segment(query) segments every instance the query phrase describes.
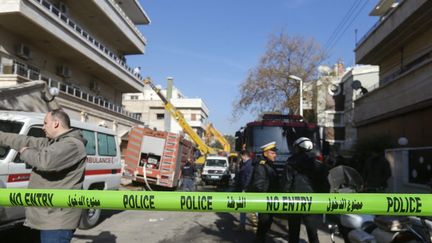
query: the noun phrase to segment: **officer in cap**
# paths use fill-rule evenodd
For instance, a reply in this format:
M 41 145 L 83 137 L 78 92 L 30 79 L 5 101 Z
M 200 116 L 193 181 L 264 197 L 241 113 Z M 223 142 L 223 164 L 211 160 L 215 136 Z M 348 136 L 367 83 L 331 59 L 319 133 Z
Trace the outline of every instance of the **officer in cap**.
M 276 170 L 274 166 L 274 162 L 276 158 L 277 152 L 276 142 L 270 142 L 260 147 L 264 157 L 255 164 L 252 177 L 250 189 L 249 191 L 254 192 L 278 192 L 278 180 Z M 258 226 L 256 234 L 256 242 L 265 242 L 266 235 L 270 228 L 273 220 L 272 214 L 264 213 L 258 213 Z

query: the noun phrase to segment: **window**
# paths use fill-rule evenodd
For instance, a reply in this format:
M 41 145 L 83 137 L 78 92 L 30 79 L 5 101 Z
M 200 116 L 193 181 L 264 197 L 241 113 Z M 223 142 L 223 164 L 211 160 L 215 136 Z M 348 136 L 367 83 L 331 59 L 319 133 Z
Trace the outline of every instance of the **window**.
M 98 151 L 99 155 L 104 156 L 115 156 L 117 152 L 116 149 L 116 145 L 114 136 L 110 135 L 104 134 L 99 133 L 97 136 L 98 136 Z
M 95 132 L 86 130 L 83 130 L 81 131 L 84 138 L 85 139 L 87 140 L 86 147 L 87 156 L 88 155 L 95 155 L 96 153 L 95 135 Z
M 195 114 L 191 114 L 191 121 L 196 121 L 197 119 L 197 115 Z
M 157 120 L 161 120 L 165 118 L 165 114 L 163 113 L 157 113 L 156 116 Z
M 136 117 L 137 120 L 141 120 L 142 116 L 142 113 L 131 113 L 132 116 Z
M 42 138 L 46 137 L 45 133 L 41 127 L 32 127 L 28 130 L 30 131 L 26 134 L 29 136 L 35 137 Z M 13 161 L 16 163 L 24 163 L 24 161 L 20 159 L 20 154 L 19 152 Z
M 132 100 L 138 100 L 139 96 L 137 95 L 131 95 L 130 98 Z

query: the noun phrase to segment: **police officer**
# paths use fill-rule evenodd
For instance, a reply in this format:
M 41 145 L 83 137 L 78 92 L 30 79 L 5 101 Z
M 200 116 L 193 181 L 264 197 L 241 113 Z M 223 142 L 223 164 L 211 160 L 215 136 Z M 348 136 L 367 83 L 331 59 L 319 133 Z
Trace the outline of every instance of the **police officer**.
M 328 192 L 329 186 L 327 179 L 328 172 L 325 167 L 321 162 L 316 161 L 315 155 L 312 151 L 313 145 L 312 141 L 306 137 L 300 137 L 294 142 L 293 146 L 294 150 L 286 165 L 285 170 L 281 179 L 283 192 L 296 193 Z M 299 235 L 302 220 L 306 227 L 309 242 L 314 243 L 319 243 L 315 217 L 312 215 L 288 214 L 288 221 L 289 232 L 288 243 L 296 243 L 300 240 Z
M 271 142 L 260 147 L 263 154 L 263 158 L 256 162 L 254 166 L 252 178 L 250 187 L 249 191 L 254 192 L 277 192 L 278 188 L 278 180 L 276 170 L 274 166 L 274 162 L 276 158 L 276 150 L 277 152 L 276 142 Z M 258 213 L 258 226 L 256 234 L 256 242 L 265 242 L 266 235 L 270 228 L 273 220 L 272 214 L 264 213 Z

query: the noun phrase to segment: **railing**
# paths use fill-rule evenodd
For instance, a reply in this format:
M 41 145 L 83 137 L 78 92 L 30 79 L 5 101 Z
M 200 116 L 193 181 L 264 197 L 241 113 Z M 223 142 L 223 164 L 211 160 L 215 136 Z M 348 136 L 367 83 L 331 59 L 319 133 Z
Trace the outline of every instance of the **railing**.
M 140 119 L 139 114 L 129 112 L 124 110 L 122 106 L 112 103 L 105 98 L 100 96 L 96 96 L 83 91 L 79 88 L 71 85 L 66 84 L 60 81 L 54 80 L 48 77 L 42 75 L 38 72 L 29 69 L 25 66 L 21 64 L 15 63 L 12 68 L 12 73 L 26 78 L 30 80 L 42 80 L 46 82 L 49 87 L 54 87 L 58 88 L 61 92 L 65 94 L 82 100 L 87 102 L 109 110 L 123 115 L 134 119 L 139 121 Z M 0 66 L 2 71 L 3 67 L 4 66 Z
M 383 16 L 381 16 L 379 20 L 371 27 L 368 32 L 367 31 L 357 43 L 356 41 L 356 47 L 363 43 L 371 33 L 375 31 L 378 27 L 382 23 L 391 15 L 393 14 L 395 10 L 399 8 L 404 0 L 400 0 L 398 4 L 399 5 L 395 7 L 389 12 Z
M 144 42 L 146 42 L 146 40 L 145 38 L 136 26 L 130 19 L 120 6 L 112 0 L 108 0 L 111 4 L 120 14 L 125 19 L 128 24 L 134 31 L 143 41 Z
M 45 0 L 34 0 L 31 2 L 37 2 L 53 15 L 75 31 L 75 32 L 85 39 L 103 54 L 122 67 L 133 76 L 141 81 L 143 79 L 139 73 L 134 73 L 132 68 L 126 65 L 126 63 L 120 58 L 98 41 L 82 28 L 69 18 L 63 13 L 49 2 Z

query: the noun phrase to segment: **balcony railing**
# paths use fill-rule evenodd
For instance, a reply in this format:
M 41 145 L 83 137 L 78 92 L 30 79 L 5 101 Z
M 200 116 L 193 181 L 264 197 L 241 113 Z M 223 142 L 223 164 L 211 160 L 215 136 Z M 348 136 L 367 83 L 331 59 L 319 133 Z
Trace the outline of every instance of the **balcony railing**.
M 140 117 L 138 114 L 129 112 L 125 110 L 121 105 L 114 104 L 107 99 L 103 97 L 90 94 L 82 90 L 78 87 L 61 82 L 42 75 L 40 73 L 30 69 L 23 65 L 18 63 L 15 63 L 12 68 L 12 73 L 23 77 L 29 80 L 42 80 L 46 82 L 49 87 L 54 87 L 58 88 L 61 92 L 65 94 L 79 99 L 98 106 L 111 111 L 131 118 L 139 121 Z M 3 71 L 3 67 L 4 66 L 0 65 L 0 70 Z
M 66 24 L 69 28 L 73 30 L 74 33 L 79 34 L 83 38 L 90 44 L 95 47 L 98 51 L 102 53 L 111 60 L 119 65 L 125 70 L 135 77 L 140 81 L 143 79 L 139 73 L 134 73 L 132 68 L 128 66 L 125 62 L 111 51 L 98 41 L 82 28 L 79 26 L 72 20 L 49 2 L 45 0 L 33 0 L 29 2 L 36 2 L 41 6 L 53 16 L 58 19 L 62 22 Z
M 145 38 L 136 26 L 130 19 L 120 6 L 112 0 L 108 0 L 108 1 L 120 14 L 126 21 L 128 24 L 141 39 L 145 44 L 146 40 Z
M 376 30 L 390 15 L 394 13 L 397 8 L 401 6 L 401 5 L 404 0 L 400 0 L 397 6 L 393 8 L 385 15 L 381 17 L 380 18 L 368 31 L 367 33 L 362 36 L 358 42 L 356 42 L 356 47 L 358 46 L 366 40 L 370 34 Z

